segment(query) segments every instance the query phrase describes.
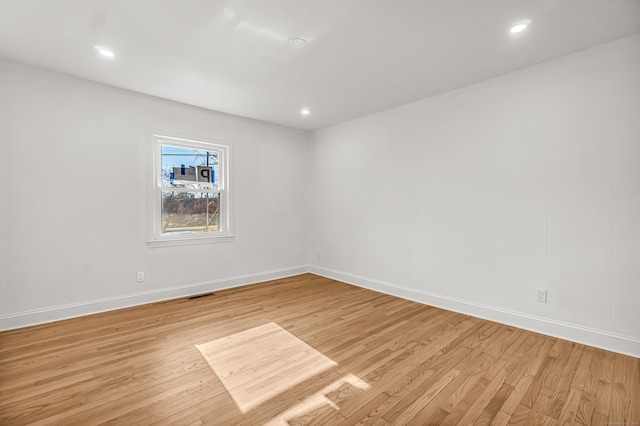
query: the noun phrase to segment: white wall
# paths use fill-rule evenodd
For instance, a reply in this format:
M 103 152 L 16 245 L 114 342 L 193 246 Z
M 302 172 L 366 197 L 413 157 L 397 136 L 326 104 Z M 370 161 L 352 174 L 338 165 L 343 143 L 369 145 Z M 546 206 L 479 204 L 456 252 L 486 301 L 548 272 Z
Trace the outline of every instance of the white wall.
M 473 86 L 322 130 L 316 133 L 313 155 L 313 230 L 311 255 L 315 272 L 411 298 L 561 336 L 640 355 L 640 37 L 635 37 Z M 536 287 L 548 289 L 548 304 L 535 302 Z
M 0 329 L 90 312 L 298 273 L 307 270 L 308 233 L 305 200 L 310 139 L 307 133 L 166 101 L 15 64 L 0 62 L 0 117 L 2 168 L 1 220 Z M 232 150 L 232 182 L 235 201 L 235 241 L 228 243 L 156 248 L 147 247 L 147 192 L 150 180 L 150 128 L 175 134 L 228 143 Z M 136 283 L 135 276 L 140 269 L 147 274 L 145 283 Z
M 0 153 L 3 175 L 0 209 L 0 329 L 264 280 L 306 271 L 311 257 L 313 272 L 420 301 L 640 356 L 640 112 L 640 36 L 543 65 L 320 131 L 311 137 L 306 133 L 170 102 L 0 61 Z M 229 143 L 233 150 L 236 241 L 229 243 L 151 249 L 146 245 L 150 129 Z M 94 175 L 91 181 L 57 178 L 56 171 L 72 168 Z M 548 304 L 534 302 L 535 287 L 548 288 Z M 44 166 L 43 175 L 26 173 L 29 165 Z M 147 272 L 145 283 L 134 282 L 138 269 Z M 121 170 L 133 170 L 130 179 L 119 176 Z

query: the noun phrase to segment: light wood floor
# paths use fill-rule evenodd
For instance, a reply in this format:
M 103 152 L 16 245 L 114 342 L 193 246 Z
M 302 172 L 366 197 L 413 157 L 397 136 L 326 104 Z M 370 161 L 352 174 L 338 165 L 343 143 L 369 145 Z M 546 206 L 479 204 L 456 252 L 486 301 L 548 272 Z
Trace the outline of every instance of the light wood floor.
M 0 425 L 40 424 L 87 425 L 108 422 L 116 424 L 241 425 L 272 424 L 463 424 L 550 424 L 637 425 L 640 420 L 640 360 L 610 352 L 391 297 L 305 273 L 299 276 L 221 292 L 194 299 L 181 299 L 0 333 Z M 277 388 L 266 383 L 272 379 L 291 384 L 278 393 L 261 394 Z M 306 356 L 312 356 L 315 370 L 304 369 Z M 235 403 L 247 397 L 243 411 Z

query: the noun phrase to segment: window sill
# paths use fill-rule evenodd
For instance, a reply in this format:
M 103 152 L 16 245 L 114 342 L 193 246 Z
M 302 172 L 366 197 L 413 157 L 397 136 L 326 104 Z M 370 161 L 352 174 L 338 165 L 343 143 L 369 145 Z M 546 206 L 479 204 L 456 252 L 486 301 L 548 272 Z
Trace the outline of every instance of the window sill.
M 181 238 L 172 238 L 152 240 L 148 241 L 147 243 L 150 248 L 163 247 L 178 246 L 202 244 L 206 244 L 230 242 L 235 239 L 235 235 L 223 235 L 225 236 L 220 236 Z

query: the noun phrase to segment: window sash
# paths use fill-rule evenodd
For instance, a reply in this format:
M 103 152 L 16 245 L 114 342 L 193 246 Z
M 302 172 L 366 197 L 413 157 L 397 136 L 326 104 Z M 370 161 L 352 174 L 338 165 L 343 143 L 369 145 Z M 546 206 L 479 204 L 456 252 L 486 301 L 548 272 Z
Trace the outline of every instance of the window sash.
M 210 188 L 190 188 L 172 187 L 163 186 L 156 188 L 161 191 L 172 192 L 185 192 L 206 193 L 221 193 L 226 192 L 225 190 Z
M 157 187 L 162 188 L 162 176 L 161 172 L 162 158 L 162 146 L 168 146 L 205 151 L 214 152 L 218 152 L 218 190 L 225 190 L 227 186 L 227 172 L 226 168 L 227 160 L 228 147 L 216 144 L 192 140 L 161 136 L 156 135 L 154 138 L 154 182 Z

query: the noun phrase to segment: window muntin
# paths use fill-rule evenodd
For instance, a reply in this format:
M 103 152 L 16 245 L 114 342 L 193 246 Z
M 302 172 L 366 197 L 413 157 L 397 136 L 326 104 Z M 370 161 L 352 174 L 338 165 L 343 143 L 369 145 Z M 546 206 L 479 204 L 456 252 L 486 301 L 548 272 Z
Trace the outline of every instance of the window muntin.
M 228 146 L 179 138 L 154 135 L 154 180 L 152 202 L 153 215 L 150 245 L 175 242 L 205 242 L 226 241 L 231 237 L 230 226 L 230 209 L 228 187 Z

